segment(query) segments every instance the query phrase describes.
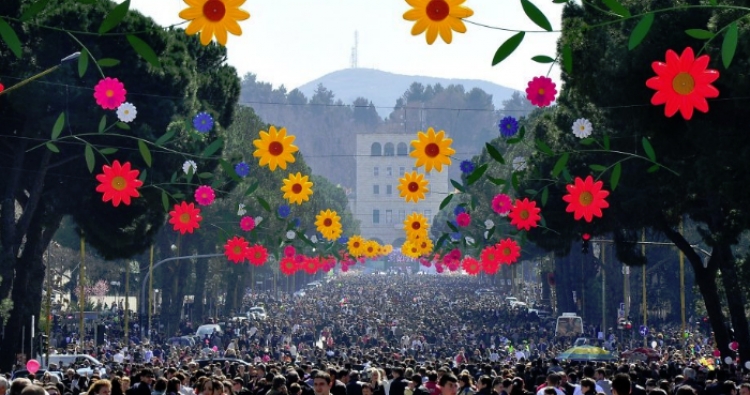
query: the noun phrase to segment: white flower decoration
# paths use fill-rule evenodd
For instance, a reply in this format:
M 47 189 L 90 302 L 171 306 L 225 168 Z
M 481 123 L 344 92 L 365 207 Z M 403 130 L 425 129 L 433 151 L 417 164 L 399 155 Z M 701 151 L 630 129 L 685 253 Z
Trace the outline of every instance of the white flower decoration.
M 239 216 L 244 216 L 247 212 L 245 208 L 245 204 L 239 202 L 237 214 Z
M 487 219 L 484 223 L 487 230 L 492 229 L 495 225 L 494 221 L 490 220 L 492 219 Z
M 579 138 L 583 139 L 588 137 L 592 134 L 593 128 L 591 122 L 587 119 L 581 118 L 576 120 L 573 124 L 572 129 L 573 134 Z
M 488 231 L 485 231 L 483 235 L 483 236 L 485 240 L 488 239 L 489 233 Z
M 183 171 L 185 174 L 189 174 L 190 170 L 191 170 L 191 168 L 194 175 L 197 171 L 197 165 L 195 161 L 191 160 L 188 160 L 184 162 L 182 167 Z
M 526 169 L 527 167 L 526 159 L 524 157 L 518 156 L 520 157 L 515 157 L 512 162 L 512 165 L 513 171 L 522 171 Z
M 290 240 L 292 240 L 296 237 L 296 233 L 294 231 L 290 230 L 286 232 L 286 238 Z
M 311 242 L 313 243 L 317 243 L 318 241 L 318 239 L 316 235 L 313 235 L 310 239 Z
M 261 216 L 257 216 L 259 217 L 255 217 L 254 220 L 256 226 L 260 224 L 263 220 L 263 217 Z
M 466 235 L 465 240 L 468 245 L 474 245 L 475 243 L 475 239 L 469 236 L 467 236 Z
M 118 107 L 116 111 L 118 118 L 121 122 L 128 123 L 132 122 L 136 118 L 137 112 L 136 107 L 132 104 L 128 102 L 124 102 Z

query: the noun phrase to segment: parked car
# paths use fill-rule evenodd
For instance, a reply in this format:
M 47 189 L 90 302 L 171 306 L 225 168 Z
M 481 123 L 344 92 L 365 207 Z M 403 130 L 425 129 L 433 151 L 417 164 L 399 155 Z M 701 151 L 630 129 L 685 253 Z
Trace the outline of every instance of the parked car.
M 496 294 L 497 292 L 494 290 L 485 288 L 481 288 L 476 290 L 475 291 L 475 295 L 479 296 L 486 295 Z
M 39 379 L 44 376 L 44 374 L 48 372 L 51 375 L 56 375 L 61 383 L 62 380 L 62 372 L 58 371 L 49 371 L 49 372 L 45 369 L 39 369 L 35 374 L 35 378 Z M 27 369 L 20 369 L 12 372 L 11 380 L 18 378 L 27 378 L 30 374 Z
M 194 361 L 202 368 L 211 364 L 223 366 L 227 360 L 231 365 L 235 363 L 240 365 L 244 365 L 249 368 L 251 365 L 247 362 L 241 359 L 233 358 L 216 358 L 212 359 L 204 359 Z
M 258 320 L 264 320 L 267 318 L 267 314 L 264 307 L 260 306 L 256 306 L 250 308 L 247 313 L 248 317 L 248 318 Z
M 222 332 L 221 326 L 217 324 L 206 324 L 198 327 L 196 331 L 196 336 L 202 339 L 207 335 L 209 335 L 209 336 L 215 332 L 220 335 Z

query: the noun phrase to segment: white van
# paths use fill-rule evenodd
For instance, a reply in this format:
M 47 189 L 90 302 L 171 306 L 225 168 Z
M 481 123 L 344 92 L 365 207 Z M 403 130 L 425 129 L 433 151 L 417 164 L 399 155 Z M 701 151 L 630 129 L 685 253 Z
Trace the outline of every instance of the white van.
M 60 369 L 68 367 L 74 365 L 79 366 L 84 365 L 87 360 L 89 366 L 102 366 L 101 362 L 95 358 L 89 355 L 85 354 L 50 354 L 49 357 L 49 364 L 56 364 Z

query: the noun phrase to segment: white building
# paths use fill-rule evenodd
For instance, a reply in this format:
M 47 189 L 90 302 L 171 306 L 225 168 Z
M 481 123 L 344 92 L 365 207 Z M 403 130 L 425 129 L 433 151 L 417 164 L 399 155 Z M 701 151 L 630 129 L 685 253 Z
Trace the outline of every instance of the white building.
M 407 154 L 412 150 L 410 143 L 417 136 L 409 134 L 358 134 L 356 138 L 356 191 L 350 198 L 350 205 L 355 216 L 360 222 L 360 228 L 363 237 L 374 239 L 383 244 L 391 244 L 398 249 L 406 238 L 403 229 L 403 222 L 408 214 L 415 212 L 423 213 L 430 224 L 439 210 L 439 205 L 449 192 L 449 183 L 448 170 L 444 167 L 442 172 L 433 171 L 425 175 L 425 179 L 429 181 L 429 191 L 424 199 L 417 203 L 407 202 L 399 196 L 399 180 L 405 173 L 416 170 L 424 174 L 424 168 L 415 168 L 416 159 Z

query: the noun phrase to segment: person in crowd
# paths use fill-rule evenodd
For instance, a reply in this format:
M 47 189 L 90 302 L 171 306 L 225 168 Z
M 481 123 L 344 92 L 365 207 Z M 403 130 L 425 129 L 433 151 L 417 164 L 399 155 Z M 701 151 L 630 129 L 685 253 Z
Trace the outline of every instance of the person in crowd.
M 89 388 L 86 395 L 110 395 L 112 391 L 112 385 L 110 381 L 106 379 L 99 379 L 94 382 Z

